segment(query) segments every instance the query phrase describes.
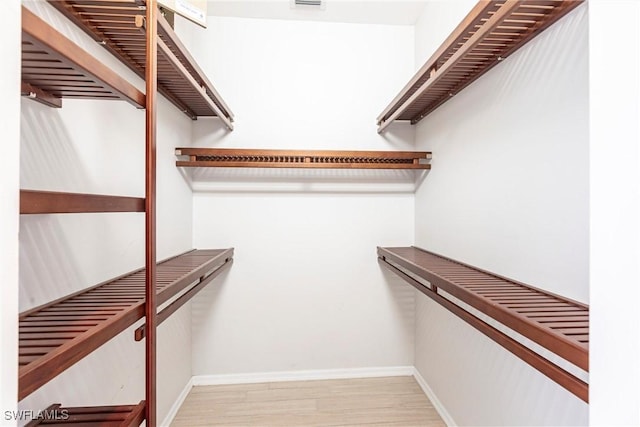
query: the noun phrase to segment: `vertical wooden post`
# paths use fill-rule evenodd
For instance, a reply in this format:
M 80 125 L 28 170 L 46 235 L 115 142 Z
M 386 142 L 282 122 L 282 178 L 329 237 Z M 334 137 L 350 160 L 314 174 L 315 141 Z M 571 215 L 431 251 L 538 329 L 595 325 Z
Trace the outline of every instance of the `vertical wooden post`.
M 157 414 L 156 405 L 156 315 L 157 310 L 156 295 L 156 107 L 157 85 L 157 0 L 147 0 L 146 19 L 146 71 L 145 75 L 146 85 L 146 148 L 145 152 L 146 176 L 145 192 L 146 202 L 145 227 L 146 245 L 145 264 L 146 268 L 145 291 L 146 302 L 145 306 L 146 334 L 145 348 L 146 352 L 146 378 L 145 382 L 146 422 L 146 427 L 155 427 Z

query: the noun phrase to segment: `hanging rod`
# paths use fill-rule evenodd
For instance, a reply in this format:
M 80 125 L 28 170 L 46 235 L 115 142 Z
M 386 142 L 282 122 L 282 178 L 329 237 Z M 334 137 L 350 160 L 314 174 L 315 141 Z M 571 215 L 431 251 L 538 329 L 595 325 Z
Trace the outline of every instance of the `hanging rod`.
M 431 165 L 427 163 L 431 158 L 431 152 L 379 151 L 353 151 L 281 150 L 246 149 L 180 148 L 176 148 L 176 156 L 188 156 L 188 160 L 177 160 L 176 167 L 228 167 L 251 168 L 299 168 L 354 169 L 430 169 Z

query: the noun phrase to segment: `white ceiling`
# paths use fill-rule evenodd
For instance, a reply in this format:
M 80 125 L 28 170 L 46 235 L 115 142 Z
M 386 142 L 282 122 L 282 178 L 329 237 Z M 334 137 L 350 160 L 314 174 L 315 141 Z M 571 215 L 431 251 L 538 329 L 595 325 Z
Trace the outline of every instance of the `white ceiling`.
M 216 16 L 273 19 L 321 21 L 375 24 L 406 25 L 414 25 L 427 0 L 323 0 L 324 6 L 320 9 L 316 7 L 308 6 L 293 7 L 291 0 L 209 0 L 207 6 L 207 15 Z

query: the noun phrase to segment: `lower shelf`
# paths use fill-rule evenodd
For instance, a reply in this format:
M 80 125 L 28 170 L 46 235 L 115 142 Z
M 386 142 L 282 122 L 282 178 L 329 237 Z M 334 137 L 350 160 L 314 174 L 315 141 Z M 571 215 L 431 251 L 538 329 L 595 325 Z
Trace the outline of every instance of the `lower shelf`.
M 144 317 L 145 299 L 145 269 L 141 269 L 22 313 L 19 319 L 19 382 L 18 399 L 22 399 Z M 212 249 L 208 250 L 193 250 L 159 263 L 157 267 L 157 305 L 161 305 L 188 288 L 185 295 L 193 295 L 191 289 L 207 283 L 230 265 L 233 257 L 233 249 Z
M 86 427 L 90 426 L 109 427 L 118 427 L 139 426 L 144 420 L 145 401 L 142 401 L 136 405 L 107 406 L 93 407 L 73 407 L 69 408 L 63 407 L 59 404 L 54 404 L 37 414 L 33 414 L 35 419 L 25 426 L 28 427 L 44 425 L 49 426 L 66 426 L 71 425 L 75 427 Z
M 515 332 L 588 373 L 589 307 L 584 304 L 477 268 L 416 247 L 398 247 L 386 248 L 378 247 L 378 258 L 383 265 L 430 298 L 578 397 L 588 403 L 588 383 L 539 353 L 525 341 L 521 342 L 487 322 L 496 321 L 511 332 Z

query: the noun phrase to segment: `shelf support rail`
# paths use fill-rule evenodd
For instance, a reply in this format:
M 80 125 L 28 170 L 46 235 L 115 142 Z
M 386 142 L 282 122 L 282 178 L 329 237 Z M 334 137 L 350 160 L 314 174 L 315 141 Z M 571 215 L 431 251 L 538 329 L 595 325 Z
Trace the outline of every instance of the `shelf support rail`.
M 146 130 L 145 153 L 146 176 L 145 185 L 145 263 L 146 270 L 145 283 L 145 319 L 147 327 L 145 346 L 145 417 L 147 427 L 157 427 L 157 357 L 156 353 L 157 333 L 156 248 L 156 168 L 157 96 L 157 38 L 157 0 L 147 0 L 146 17 L 146 65 L 145 69 L 146 97 L 145 126 Z

